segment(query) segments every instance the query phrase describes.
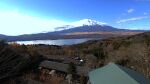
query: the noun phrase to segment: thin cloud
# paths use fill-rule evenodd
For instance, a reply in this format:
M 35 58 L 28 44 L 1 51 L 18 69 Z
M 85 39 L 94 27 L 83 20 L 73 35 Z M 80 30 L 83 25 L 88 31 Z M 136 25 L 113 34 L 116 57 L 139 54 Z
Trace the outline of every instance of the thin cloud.
M 144 12 L 144 15 L 148 15 L 148 13 L 146 12 Z
M 121 14 L 121 16 L 125 16 L 129 14 L 134 12 L 136 10 L 132 8 L 129 9 L 125 11 L 125 12 Z
M 123 19 L 116 22 L 117 23 L 123 23 L 127 22 L 140 20 L 150 18 L 147 16 L 139 16 L 141 17 L 136 17 L 127 19 Z
M 127 13 L 131 13 L 135 11 L 135 9 L 131 8 L 127 10 Z

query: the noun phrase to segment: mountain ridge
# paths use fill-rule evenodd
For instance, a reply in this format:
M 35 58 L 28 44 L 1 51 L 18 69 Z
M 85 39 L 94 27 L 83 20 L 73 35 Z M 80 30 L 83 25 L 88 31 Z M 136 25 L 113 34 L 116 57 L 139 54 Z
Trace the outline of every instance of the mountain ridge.
M 3 39 L 7 41 L 19 41 L 36 40 L 47 40 L 54 39 L 52 40 L 57 39 L 67 39 L 84 38 L 102 38 L 118 36 L 123 35 L 132 35 L 140 33 L 146 32 L 146 30 L 137 30 L 121 29 L 117 28 L 107 25 L 105 24 L 107 23 L 103 23 L 95 20 L 88 19 L 85 19 L 72 23 L 72 25 L 67 25 L 63 27 L 59 27 L 62 29 L 60 31 L 58 28 L 58 31 L 48 32 L 32 34 L 25 34 L 16 36 L 12 36 L 2 35 L 0 33 L 0 39 Z

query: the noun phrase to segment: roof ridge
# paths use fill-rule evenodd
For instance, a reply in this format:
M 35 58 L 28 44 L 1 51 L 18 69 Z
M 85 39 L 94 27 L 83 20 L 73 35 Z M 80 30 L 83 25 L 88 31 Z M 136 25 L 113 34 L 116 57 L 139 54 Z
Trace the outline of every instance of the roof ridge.
M 132 77 L 122 69 L 121 70 L 120 65 L 116 64 L 112 64 L 117 68 L 119 68 L 117 69 L 121 71 L 119 72 L 121 72 L 127 76 L 131 79 L 133 79 L 137 84 L 141 84 L 139 83 L 138 82 L 138 81 Z

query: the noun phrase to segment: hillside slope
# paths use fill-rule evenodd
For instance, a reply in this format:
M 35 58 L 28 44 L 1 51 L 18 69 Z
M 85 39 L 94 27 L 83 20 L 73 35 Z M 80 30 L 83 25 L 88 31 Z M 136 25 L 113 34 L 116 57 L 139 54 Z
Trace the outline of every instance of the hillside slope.
M 150 32 L 146 32 L 146 33 L 139 34 L 125 37 L 119 37 L 115 38 L 105 39 L 101 41 L 90 41 L 82 44 L 71 46 L 76 49 L 81 49 L 79 50 L 83 55 L 83 53 L 85 54 L 90 53 L 88 54 L 93 54 L 99 59 L 96 65 L 94 66 L 99 66 L 99 63 L 106 64 L 111 62 L 120 64 L 121 65 L 128 67 L 139 72 L 144 74 L 145 76 L 149 77 L 150 75 Z

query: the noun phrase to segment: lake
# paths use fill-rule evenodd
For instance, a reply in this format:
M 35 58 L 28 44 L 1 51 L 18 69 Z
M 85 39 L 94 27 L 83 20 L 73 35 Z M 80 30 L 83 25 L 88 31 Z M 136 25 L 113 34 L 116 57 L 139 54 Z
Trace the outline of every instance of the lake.
M 98 40 L 101 38 L 84 38 L 82 39 L 65 39 L 51 40 L 40 40 L 26 41 L 16 41 L 16 43 L 21 44 L 29 45 L 30 44 L 41 44 L 54 45 L 70 45 L 82 43 L 90 40 Z

